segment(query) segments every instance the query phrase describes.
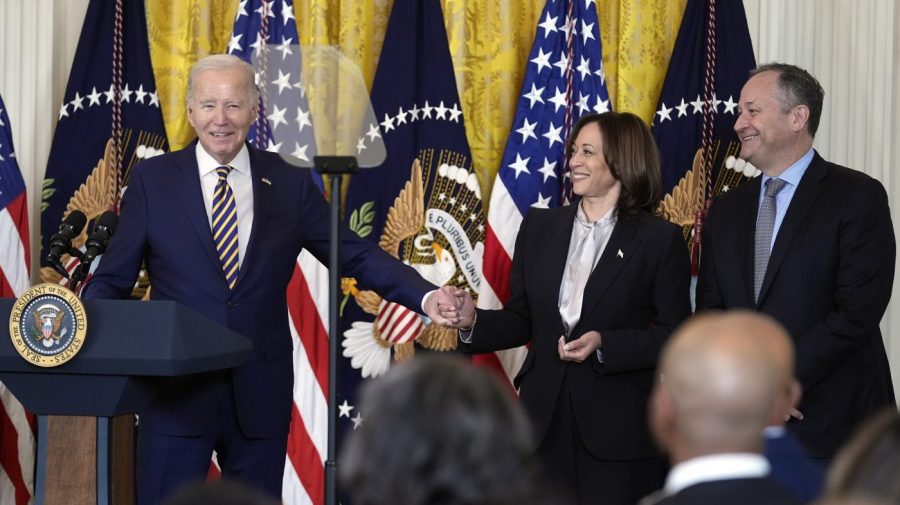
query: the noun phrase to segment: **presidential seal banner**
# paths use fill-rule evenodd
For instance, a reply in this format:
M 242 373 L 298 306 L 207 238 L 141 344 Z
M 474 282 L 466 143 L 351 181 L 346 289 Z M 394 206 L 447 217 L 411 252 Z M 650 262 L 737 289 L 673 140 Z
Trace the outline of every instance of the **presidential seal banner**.
M 55 283 L 42 283 L 27 290 L 18 298 L 10 313 L 9 332 L 14 347 L 25 360 L 40 367 L 56 367 L 69 361 L 79 352 L 84 343 L 87 330 L 87 319 L 84 307 L 80 299 L 70 290 Z

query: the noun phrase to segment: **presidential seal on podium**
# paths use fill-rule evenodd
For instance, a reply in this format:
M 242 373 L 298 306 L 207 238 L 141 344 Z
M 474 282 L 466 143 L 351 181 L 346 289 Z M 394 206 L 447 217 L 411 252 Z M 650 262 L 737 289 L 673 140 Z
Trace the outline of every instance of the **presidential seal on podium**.
M 41 367 L 56 367 L 69 361 L 78 353 L 84 343 L 87 327 L 87 319 L 85 310 L 81 301 L 72 291 L 61 285 L 50 283 L 44 283 L 31 287 L 18 298 L 11 311 L 9 324 L 11 340 L 18 353 L 27 361 Z

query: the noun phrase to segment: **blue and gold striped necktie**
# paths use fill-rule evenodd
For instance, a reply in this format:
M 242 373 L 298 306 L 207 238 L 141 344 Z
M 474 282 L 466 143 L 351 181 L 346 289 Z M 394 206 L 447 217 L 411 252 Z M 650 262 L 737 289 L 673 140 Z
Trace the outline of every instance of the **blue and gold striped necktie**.
M 216 169 L 218 181 L 215 187 L 212 204 L 212 230 L 214 240 L 225 276 L 230 289 L 234 288 L 239 272 L 238 228 L 235 198 L 232 190 L 227 181 L 228 174 L 232 171 L 232 167 L 226 166 L 221 166 Z

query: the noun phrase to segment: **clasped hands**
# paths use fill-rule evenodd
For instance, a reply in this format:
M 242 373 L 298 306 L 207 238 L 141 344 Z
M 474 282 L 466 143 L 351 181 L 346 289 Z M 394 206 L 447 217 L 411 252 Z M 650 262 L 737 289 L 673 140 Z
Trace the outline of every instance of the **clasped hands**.
M 447 285 L 431 293 L 425 304 L 426 313 L 432 321 L 442 326 L 460 329 L 471 329 L 476 321 L 475 304 L 470 294 L 462 289 Z M 560 336 L 558 343 L 558 351 L 560 359 L 566 361 L 581 362 L 590 357 L 601 345 L 602 341 L 601 334 L 597 331 L 588 331 L 577 339 L 567 342 L 564 336 Z
M 475 318 L 475 304 L 470 294 L 466 291 L 454 286 L 447 285 L 431 293 L 425 303 L 426 314 L 436 323 L 442 326 L 460 329 L 467 329 L 473 326 Z

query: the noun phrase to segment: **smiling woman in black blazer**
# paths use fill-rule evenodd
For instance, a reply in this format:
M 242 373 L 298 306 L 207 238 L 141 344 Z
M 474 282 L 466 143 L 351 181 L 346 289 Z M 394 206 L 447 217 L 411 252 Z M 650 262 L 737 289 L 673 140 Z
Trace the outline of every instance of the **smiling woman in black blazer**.
M 447 307 L 448 316 L 460 318 L 460 348 L 466 353 L 483 353 L 529 344 L 529 352 L 515 382 L 534 427 L 537 443 L 536 451 L 559 488 L 582 503 L 631 504 L 662 485 L 667 465 L 647 432 L 647 403 L 660 350 L 673 329 L 690 315 L 690 268 L 688 254 L 680 229 L 656 216 L 662 190 L 658 150 L 646 125 L 633 113 L 608 113 L 583 116 L 574 128 L 567 145 L 574 193 L 580 197 L 574 205 L 550 209 L 534 209 L 525 218 L 518 233 L 510 278 L 510 298 L 502 310 L 476 310 L 467 295 L 459 294 L 459 309 Z

